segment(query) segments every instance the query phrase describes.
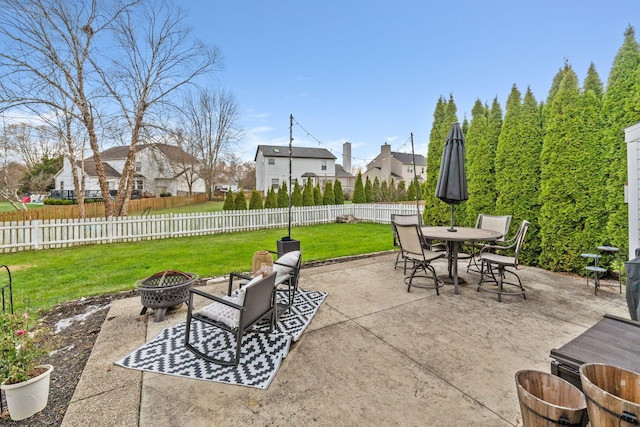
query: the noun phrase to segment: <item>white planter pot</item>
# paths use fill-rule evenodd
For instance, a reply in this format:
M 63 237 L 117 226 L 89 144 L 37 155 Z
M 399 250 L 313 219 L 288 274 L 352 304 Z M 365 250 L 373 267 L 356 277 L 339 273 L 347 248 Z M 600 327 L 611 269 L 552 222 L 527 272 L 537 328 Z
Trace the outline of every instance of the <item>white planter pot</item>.
M 21 420 L 29 417 L 44 409 L 47 405 L 49 392 L 50 376 L 53 369 L 53 365 L 41 365 L 47 369 L 47 371 L 38 376 L 26 381 L 15 384 L 2 384 L 0 387 L 5 393 L 8 410 L 12 420 Z

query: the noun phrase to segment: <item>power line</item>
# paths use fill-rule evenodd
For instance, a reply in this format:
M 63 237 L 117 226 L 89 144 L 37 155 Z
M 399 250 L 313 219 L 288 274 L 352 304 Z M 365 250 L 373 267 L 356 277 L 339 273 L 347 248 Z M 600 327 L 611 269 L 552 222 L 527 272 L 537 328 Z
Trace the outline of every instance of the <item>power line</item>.
M 305 128 L 293 117 L 294 124 L 296 125 L 306 133 L 306 135 L 314 140 L 321 146 L 329 151 L 333 154 L 339 154 L 340 156 L 344 156 L 344 153 L 335 153 L 333 149 L 316 137 L 309 131 Z M 403 148 L 407 147 L 407 146 L 411 139 L 409 136 L 400 147 L 395 151 L 401 152 Z M 361 161 L 368 163 L 372 161 L 373 159 L 360 158 L 352 156 L 350 156 L 352 160 Z

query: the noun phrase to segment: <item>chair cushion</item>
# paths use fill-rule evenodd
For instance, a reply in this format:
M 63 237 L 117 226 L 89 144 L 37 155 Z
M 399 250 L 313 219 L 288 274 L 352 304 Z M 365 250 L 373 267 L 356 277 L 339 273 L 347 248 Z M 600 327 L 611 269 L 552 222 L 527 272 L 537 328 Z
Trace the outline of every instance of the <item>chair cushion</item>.
M 279 274 L 289 274 L 296 266 L 300 257 L 301 253 L 300 251 L 292 251 L 285 254 L 278 258 L 276 262 L 273 266 L 273 271 Z
M 218 302 L 213 302 L 196 312 L 215 321 L 220 322 L 232 328 L 239 328 L 240 311 L 236 309 Z M 263 279 L 261 275 L 259 275 L 242 287 L 235 293 L 230 296 L 225 295 L 221 298 L 238 305 L 243 306 L 247 287 L 248 288 Z

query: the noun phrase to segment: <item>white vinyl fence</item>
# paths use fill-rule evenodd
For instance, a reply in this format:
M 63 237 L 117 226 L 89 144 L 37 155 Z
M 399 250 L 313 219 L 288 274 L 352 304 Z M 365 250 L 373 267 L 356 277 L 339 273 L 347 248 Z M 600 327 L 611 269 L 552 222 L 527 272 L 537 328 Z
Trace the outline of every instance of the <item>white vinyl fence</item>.
M 288 227 L 289 208 L 272 209 L 140 216 L 79 219 L 22 221 L 0 223 L 0 253 L 57 248 L 91 244 L 102 244 L 214 234 L 272 228 L 284 228 Z M 361 222 L 390 223 L 390 214 L 417 214 L 416 204 L 347 204 L 307 207 L 291 207 L 291 226 L 303 226 L 335 222 L 337 216 L 352 215 Z

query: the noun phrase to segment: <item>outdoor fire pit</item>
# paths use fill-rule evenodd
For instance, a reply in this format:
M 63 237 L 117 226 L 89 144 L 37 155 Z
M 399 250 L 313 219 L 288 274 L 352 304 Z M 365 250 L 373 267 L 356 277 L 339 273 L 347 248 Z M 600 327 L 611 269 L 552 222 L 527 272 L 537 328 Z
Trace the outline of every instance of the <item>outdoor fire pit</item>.
M 164 316 L 167 308 L 178 306 L 183 303 L 188 303 L 189 297 L 189 291 L 192 285 L 199 277 L 197 274 L 171 270 L 167 270 L 155 274 L 144 279 L 137 281 L 134 286 L 140 293 L 143 308 L 140 315 L 145 314 L 148 308 L 154 309 L 155 318 L 155 322 L 160 322 L 164 320 Z

